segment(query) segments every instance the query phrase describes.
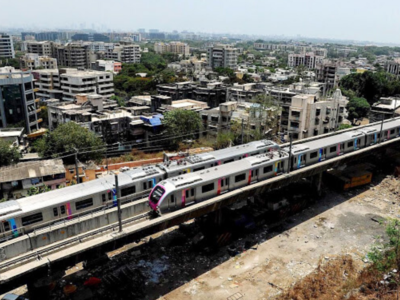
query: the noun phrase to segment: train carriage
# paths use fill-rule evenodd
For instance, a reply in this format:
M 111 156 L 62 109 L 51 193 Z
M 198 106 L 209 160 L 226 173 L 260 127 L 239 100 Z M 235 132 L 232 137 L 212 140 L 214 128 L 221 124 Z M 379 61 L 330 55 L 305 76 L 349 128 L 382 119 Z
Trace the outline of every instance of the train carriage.
M 288 154 L 282 151 L 276 151 L 268 153 L 246 158 L 239 161 L 233 162 L 228 165 L 222 165 L 204 170 L 167 179 L 158 184 L 152 191 L 149 196 L 149 203 L 152 209 L 161 213 L 165 211 L 178 209 L 199 201 L 203 201 L 219 195 L 225 192 L 237 189 L 258 181 L 280 175 L 288 166 Z

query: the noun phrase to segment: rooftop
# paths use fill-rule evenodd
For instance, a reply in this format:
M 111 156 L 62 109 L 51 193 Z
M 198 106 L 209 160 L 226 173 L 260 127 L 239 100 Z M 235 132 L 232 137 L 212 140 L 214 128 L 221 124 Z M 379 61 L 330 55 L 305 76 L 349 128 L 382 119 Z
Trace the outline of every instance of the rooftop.
M 14 165 L 0 168 L 0 183 L 15 181 L 32 178 L 42 177 L 44 176 L 65 173 L 63 162 L 61 159 L 52 159 L 48 160 L 28 162 L 24 162 Z

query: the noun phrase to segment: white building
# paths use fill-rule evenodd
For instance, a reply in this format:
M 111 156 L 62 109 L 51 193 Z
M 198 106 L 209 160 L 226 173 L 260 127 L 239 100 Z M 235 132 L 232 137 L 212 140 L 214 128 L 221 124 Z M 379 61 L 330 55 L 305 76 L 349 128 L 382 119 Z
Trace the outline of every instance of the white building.
M 15 58 L 15 53 L 14 49 L 12 36 L 4 33 L 0 33 L 0 58 Z
M 168 53 L 181 54 L 185 56 L 189 56 L 190 54 L 190 48 L 188 44 L 180 42 L 175 42 L 165 43 L 159 42 L 161 43 L 155 43 L 154 45 L 154 49 L 156 53 Z
M 216 45 L 208 48 L 208 63 L 211 68 L 224 67 L 234 69 L 237 67 L 238 50 L 229 45 L 225 45 L 219 44 L 221 45 Z
M 108 49 L 105 53 L 105 57 L 106 59 L 110 59 L 124 63 L 140 63 L 141 54 L 140 53 L 140 46 L 138 45 L 122 45 L 116 44 L 113 49 Z
M 113 74 L 109 72 L 89 70 L 68 69 L 56 70 L 35 70 L 33 73 L 36 79 L 35 86 L 38 90 L 37 95 L 45 100 L 54 98 L 66 101 L 74 101 L 77 95 L 82 93 L 89 94 L 97 94 L 107 98 L 113 96 L 114 94 Z
M 39 56 L 38 54 L 30 53 L 26 53 L 20 60 L 22 69 L 27 69 L 31 70 L 39 68 L 46 69 L 57 69 L 58 65 L 57 64 L 57 60 L 54 58 L 47 56 Z
M 335 91 L 333 98 L 323 101 L 316 101 L 315 96 L 306 94 L 293 96 L 289 110 L 289 120 L 288 125 L 282 124 L 281 132 L 291 132 L 292 134 L 293 140 L 301 139 L 321 134 L 328 133 L 335 130 L 346 121 L 347 114 L 345 108 L 349 100 L 342 96 L 342 95 L 339 89 Z
M 306 66 L 309 69 L 315 69 L 317 64 L 319 64 L 323 61 L 324 57 L 322 56 L 318 56 L 313 53 L 308 53 L 304 54 L 289 54 L 288 57 L 288 66 L 292 68 L 302 65 Z
M 29 41 L 25 41 L 22 43 L 21 50 L 28 53 L 38 54 L 40 56 L 53 56 L 54 54 L 55 48 L 54 50 L 55 43 L 51 41 L 39 41 L 31 40 Z

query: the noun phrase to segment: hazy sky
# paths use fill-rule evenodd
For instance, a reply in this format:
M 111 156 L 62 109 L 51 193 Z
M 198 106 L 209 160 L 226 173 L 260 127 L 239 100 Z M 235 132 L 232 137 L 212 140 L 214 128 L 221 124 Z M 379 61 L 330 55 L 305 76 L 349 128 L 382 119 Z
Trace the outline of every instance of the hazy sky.
M 367 40 L 379 42 L 400 42 L 400 0 L 338 0 L 334 1 L 318 0 L 185 0 L 41 0 L 24 0 L 20 1 L 0 0 L 1 13 L 0 27 L 15 27 L 34 26 L 41 28 L 79 27 L 83 23 L 89 28 L 104 25 L 109 29 L 133 31 L 139 28 L 153 28 L 162 31 L 183 30 L 209 32 L 222 32 L 267 35 L 279 35 L 361 40 Z

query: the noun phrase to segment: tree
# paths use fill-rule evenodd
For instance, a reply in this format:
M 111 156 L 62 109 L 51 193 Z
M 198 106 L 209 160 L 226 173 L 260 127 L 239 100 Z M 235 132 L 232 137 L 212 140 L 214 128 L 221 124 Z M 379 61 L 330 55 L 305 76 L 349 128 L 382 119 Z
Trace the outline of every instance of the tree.
M 30 187 L 27 192 L 28 196 L 31 196 L 47 192 L 51 190 L 51 188 L 46 185 L 45 185 L 41 187 Z
M 342 130 L 352 128 L 353 126 L 349 124 L 341 124 L 338 128 L 338 130 Z
M 349 113 L 349 117 L 348 115 L 349 120 L 352 120 L 362 118 L 367 116 L 369 112 L 370 108 L 370 106 L 368 102 L 365 98 L 361 98 L 355 97 L 351 99 L 350 99 L 347 105 L 347 109 Z
M 60 157 L 77 152 L 75 149 L 82 149 L 82 152 L 88 152 L 79 154 L 79 159 L 83 161 L 102 159 L 105 145 L 103 141 L 92 132 L 85 128 L 84 128 L 73 122 L 68 122 L 57 127 L 53 132 L 49 133 L 44 137 L 38 140 L 34 143 L 34 147 L 41 157 Z M 74 157 L 66 157 L 68 158 L 63 158 L 65 162 L 70 163 L 74 161 Z
M 0 140 L 0 167 L 5 166 L 16 163 L 19 161 L 20 157 L 20 153 L 19 153 L 17 148 L 13 147 L 11 143 L 9 142 Z
M 114 95 L 109 98 L 112 100 L 113 100 L 117 101 L 118 105 L 118 106 L 123 107 L 126 105 L 125 101 L 122 97 Z
M 202 128 L 202 121 L 199 114 L 197 112 L 188 110 L 179 109 L 167 112 L 164 116 L 163 124 L 166 128 L 168 135 L 176 137 L 175 143 L 182 139 L 194 139 Z

